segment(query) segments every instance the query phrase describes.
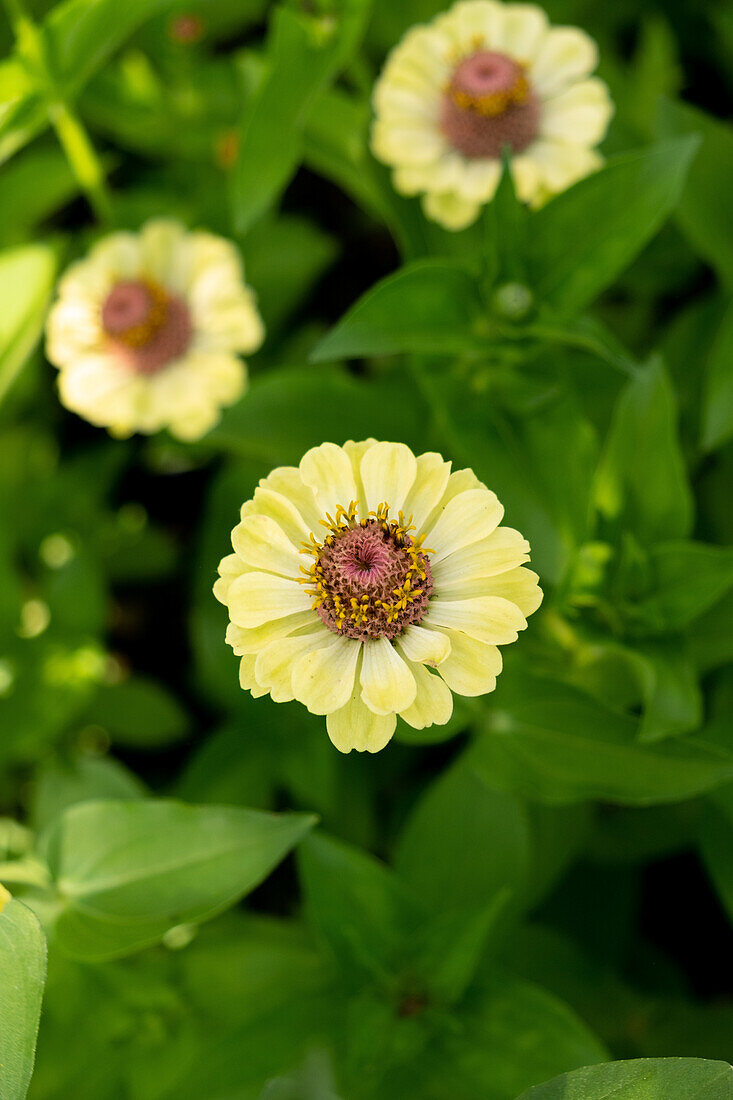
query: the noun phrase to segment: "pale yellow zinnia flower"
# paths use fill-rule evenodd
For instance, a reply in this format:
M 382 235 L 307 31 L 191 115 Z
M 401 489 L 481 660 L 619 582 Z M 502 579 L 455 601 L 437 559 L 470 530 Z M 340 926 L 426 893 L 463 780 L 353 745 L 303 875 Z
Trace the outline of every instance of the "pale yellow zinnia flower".
M 594 148 L 604 137 L 613 109 L 605 83 L 589 75 L 598 63 L 597 45 L 581 29 L 550 26 L 543 10 L 535 5 L 487 0 L 463 0 L 428 25 L 413 26 L 389 56 L 374 92 L 373 152 L 392 169 L 395 188 L 405 195 L 421 194 L 426 215 L 449 229 L 458 230 L 474 222 L 482 205 L 492 200 L 501 174 L 503 150 L 509 151 L 517 195 L 534 206 L 598 168 L 603 160 Z
M 246 285 L 239 255 L 233 243 L 204 231 L 191 232 L 173 220 L 150 220 L 139 233 L 116 232 L 100 240 L 84 259 L 73 264 L 60 281 L 57 300 L 49 316 L 47 328 L 47 356 L 58 367 L 61 402 L 84 418 L 120 437 L 167 428 L 180 439 L 197 440 L 217 422 L 222 408 L 234 402 L 247 388 L 247 370 L 238 354 L 254 352 L 265 335 L 252 290 Z
M 337 749 L 379 751 L 393 735 L 398 714 L 415 729 L 448 722 L 452 712 L 452 692 L 472 697 L 492 691 L 503 663 L 497 646 L 513 642 L 543 599 L 536 574 L 526 568 L 530 546 L 518 531 L 499 526 L 504 510 L 494 494 L 468 469 L 451 473 L 451 465 L 435 452 L 416 456 L 405 444 L 370 441 L 323 444 L 306 452 L 298 467 L 280 467 L 260 482 L 253 499 L 241 506 L 241 521 L 232 532 L 233 553 L 222 560 L 214 593 L 229 610 L 228 642 L 240 659 L 240 683 L 255 696 L 269 694 L 277 703 L 297 699 L 313 714 L 326 715 L 329 735 Z

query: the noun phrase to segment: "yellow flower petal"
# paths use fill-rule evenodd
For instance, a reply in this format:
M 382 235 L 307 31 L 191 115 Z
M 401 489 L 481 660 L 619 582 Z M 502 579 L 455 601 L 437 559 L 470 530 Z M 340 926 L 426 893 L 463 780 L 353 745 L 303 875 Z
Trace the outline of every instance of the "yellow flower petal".
M 250 692 L 254 698 L 259 698 L 267 694 L 267 690 L 259 685 L 254 674 L 255 662 L 256 659 L 254 655 L 246 655 L 241 658 L 239 666 L 239 682 L 242 689 Z
M 487 538 L 498 525 L 503 517 L 503 508 L 493 492 L 484 487 L 465 491 L 449 501 L 432 527 L 428 528 L 425 543 L 433 552 L 430 556 L 431 565 L 439 562 L 450 554 L 481 539 Z
M 455 192 L 448 192 L 440 193 L 430 192 L 422 197 L 422 205 L 426 216 L 451 231 L 458 231 L 467 227 L 477 219 L 480 211 L 480 203 L 467 200 Z
M 522 3 L 507 3 L 502 6 L 501 14 L 497 19 L 490 48 L 505 54 L 518 61 L 525 63 L 532 61 L 538 54 L 548 33 L 549 25 L 547 16 L 543 10 L 534 4 Z
M 496 646 L 477 640 L 462 632 L 454 630 L 446 630 L 451 646 L 449 657 L 441 665 L 438 671 L 450 689 L 458 694 L 469 697 L 479 696 L 494 690 L 497 678 L 502 668 L 502 659 L 500 651 Z
M 332 443 L 325 443 L 308 451 L 300 461 L 300 471 L 304 482 L 313 489 L 322 512 L 327 512 L 334 516 L 339 505 L 347 509 L 351 501 L 357 499 L 358 493 L 349 457 L 342 448 Z
M 595 171 L 603 164 L 603 157 L 594 150 L 582 145 L 572 145 L 549 139 L 536 142 L 531 149 L 531 156 L 537 168 L 541 184 L 551 193 L 558 193 L 570 187 L 574 183 Z
M 392 644 L 385 637 L 364 643 L 364 652 L 360 680 L 362 689 L 361 698 L 368 707 L 377 714 L 387 714 L 405 709 L 414 701 L 417 689 L 415 679 L 406 662 L 401 658 Z
M 331 634 L 332 642 L 299 658 L 294 665 L 292 675 L 292 688 L 295 698 L 305 705 L 311 713 L 325 715 L 337 710 L 346 705 L 353 692 L 358 658 L 361 650 L 361 644 L 354 640 L 337 637 Z
M 508 600 L 497 596 L 485 596 L 472 599 L 449 601 L 438 598 L 431 601 L 423 622 L 426 626 L 445 627 L 461 631 L 477 639 L 493 645 L 509 644 L 517 640 L 518 632 L 526 628 L 526 620 L 517 606 Z
M 256 655 L 268 644 L 274 640 L 284 638 L 305 627 L 313 625 L 317 620 L 314 612 L 310 609 L 264 623 L 261 627 L 247 629 L 239 626 L 231 621 L 226 631 L 226 641 L 232 648 L 234 653 L 239 656 L 252 654 Z
M 228 597 L 229 610 L 232 621 L 245 628 L 259 627 L 266 623 L 310 608 L 312 601 L 298 582 L 274 575 L 258 572 L 249 572 L 235 579 L 229 588 Z
M 417 691 L 415 699 L 411 706 L 401 711 L 400 716 L 413 728 L 422 729 L 434 724 L 443 725 L 450 719 L 453 711 L 453 697 L 447 684 L 437 675 L 430 673 L 420 665 L 411 665 L 411 670 L 417 685 Z
M 274 702 L 286 702 L 295 698 L 292 683 L 292 677 L 295 664 L 299 658 L 315 650 L 330 645 L 333 635 L 319 623 L 317 628 L 311 632 L 273 641 L 268 644 L 257 654 L 254 672 L 258 684 L 270 693 Z
M 614 110 L 606 85 L 596 77 L 573 84 L 543 104 L 542 127 L 542 137 L 578 144 L 595 145 L 603 139 Z
M 404 502 L 404 511 L 406 516 L 411 516 L 418 535 L 423 532 L 426 521 L 441 502 L 450 476 L 451 463 L 444 460 L 441 455 L 434 452 L 428 452 L 418 456 L 416 463 L 416 474 L 414 482 Z
M 595 42 L 581 29 L 570 27 L 556 27 L 548 31 L 530 68 L 529 79 L 544 100 L 548 98 L 573 82 L 588 75 L 596 68 L 598 61 L 598 51 Z
M 312 489 L 304 483 L 298 467 L 278 467 L 259 483 L 260 488 L 274 491 L 285 497 L 296 509 L 302 519 L 305 529 L 311 531 L 317 531 L 322 514 L 318 507 L 315 495 Z
M 306 525 L 300 512 L 287 496 L 263 485 L 255 490 L 254 498 L 243 505 L 241 511 L 241 517 L 243 521 L 251 515 L 265 515 L 273 519 L 283 531 L 290 542 L 295 546 L 307 541 L 311 529 Z
M 361 478 L 366 498 L 366 503 L 369 510 L 376 510 L 380 503 L 385 502 L 389 505 L 391 519 L 395 519 L 402 508 L 406 497 L 415 480 L 417 464 L 414 454 L 406 445 L 398 443 L 379 442 L 368 449 L 362 458 L 360 465 Z
M 399 637 L 397 645 L 406 658 L 413 662 L 430 665 L 437 668 L 448 656 L 450 651 L 450 641 L 444 634 L 413 624 Z
M 354 750 L 375 753 L 384 748 L 393 735 L 396 724 L 396 714 L 377 715 L 364 704 L 360 697 L 360 689 L 358 681 L 351 698 L 345 706 L 327 715 L 326 724 L 329 737 L 336 748 L 344 754 Z
M 303 563 L 303 559 L 276 521 L 268 515 L 247 515 L 232 532 L 232 543 L 237 554 L 246 564 L 256 569 L 280 574 L 291 579 L 296 579 L 301 575 L 300 570 Z
M 523 564 L 529 560 L 529 544 L 518 531 L 504 527 L 498 527 L 490 536 L 452 553 L 433 567 L 433 577 L 441 593 L 445 593 L 453 585 L 472 581 L 477 578 L 492 577 Z

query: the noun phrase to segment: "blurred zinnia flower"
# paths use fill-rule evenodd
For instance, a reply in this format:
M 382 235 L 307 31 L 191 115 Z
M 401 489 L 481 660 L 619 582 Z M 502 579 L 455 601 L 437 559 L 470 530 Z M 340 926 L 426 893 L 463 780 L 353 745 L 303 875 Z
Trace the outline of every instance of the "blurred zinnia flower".
M 583 31 L 570 27 L 550 27 L 546 14 L 536 5 L 495 0 L 464 0 L 429 24 L 413 27 L 391 53 L 375 89 L 372 145 L 375 156 L 392 167 L 395 189 L 406 195 L 422 194 L 425 214 L 448 229 L 459 230 L 475 220 L 482 205 L 492 200 L 501 174 L 503 150 L 509 151 L 516 190 L 521 200 L 537 205 L 596 169 L 603 161 L 594 147 L 603 139 L 613 108 L 604 82 L 589 76 L 598 62 L 596 43 Z
M 247 388 L 246 366 L 237 355 L 256 351 L 265 335 L 252 290 L 244 283 L 241 261 L 234 244 L 204 231 L 190 232 L 173 220 L 148 221 L 139 234 L 119 231 L 100 240 L 86 258 L 72 265 L 59 283 L 59 296 L 48 318 L 47 355 L 60 370 L 59 387 L 62 403 L 94 424 L 107 427 L 114 436 L 127 436 L 136 431 L 151 433 L 167 427 L 178 439 L 197 440 L 217 422 L 222 408 L 234 402 Z
M 269 694 L 277 703 L 297 699 L 313 713 L 327 716 L 328 735 L 339 750 L 379 751 L 393 735 L 397 713 L 415 729 L 448 722 L 452 712 L 452 692 L 472 697 L 492 691 L 503 663 L 497 646 L 515 641 L 542 600 L 537 575 L 523 566 L 529 559 L 529 544 L 517 531 L 499 526 L 504 511 L 496 497 L 469 469 L 451 473 L 451 465 L 435 452 L 416 456 L 405 444 L 370 441 L 323 444 L 308 451 L 297 467 L 280 467 L 260 482 L 253 499 L 242 505 L 241 521 L 231 534 L 235 552 L 222 560 L 214 592 L 230 613 L 227 641 L 241 658 L 240 683 L 255 696 Z

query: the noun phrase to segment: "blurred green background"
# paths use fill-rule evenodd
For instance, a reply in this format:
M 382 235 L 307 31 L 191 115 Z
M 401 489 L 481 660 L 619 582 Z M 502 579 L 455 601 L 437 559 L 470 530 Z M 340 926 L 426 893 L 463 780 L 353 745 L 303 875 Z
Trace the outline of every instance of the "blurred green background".
M 1 1100 L 25 1096 L 44 951 L 31 908 L 49 937 L 49 963 L 31 1100 L 403 1100 L 507 1100 L 574 1068 L 635 1057 L 729 1060 L 733 1057 L 733 509 L 733 132 L 727 124 L 733 90 L 733 7 L 727 2 L 548 0 L 550 20 L 584 27 L 596 40 L 617 112 L 604 146 L 610 166 L 531 216 L 516 204 L 509 179 L 476 227 L 451 235 L 425 222 L 417 202 L 400 199 L 367 148 L 371 89 L 386 54 L 407 27 L 444 9 L 437 0 L 320 0 L 275 4 L 252 0 L 7 3 L 0 19 L 0 786 L 0 877 L 16 898 L 0 918 L 0 1080 Z M 242 693 L 212 584 L 241 505 L 263 475 L 319 443 L 375 435 L 471 466 L 505 503 L 507 522 L 528 536 L 546 600 L 515 647 L 493 696 L 457 701 L 450 724 L 417 732 L 400 723 L 395 740 L 378 757 L 339 756 L 318 717 Z M 163 213 L 236 240 L 268 330 L 264 347 L 250 362 L 252 389 L 198 445 L 162 436 L 115 441 L 61 408 L 40 338 L 58 272 L 112 225 L 133 228 Z M 731 1100 L 731 1079 L 698 1063 L 653 1064 L 654 1092 L 624 1077 L 619 1098 Z M 516 318 L 498 290 L 517 281 L 531 291 L 531 308 Z M 603 1097 L 601 1077 L 532 1097 Z M 120 860 L 125 885 L 100 900 L 108 860 Z M 166 851 L 183 857 L 167 882 L 154 870 Z M 359 326 L 348 311 L 369 293 Z

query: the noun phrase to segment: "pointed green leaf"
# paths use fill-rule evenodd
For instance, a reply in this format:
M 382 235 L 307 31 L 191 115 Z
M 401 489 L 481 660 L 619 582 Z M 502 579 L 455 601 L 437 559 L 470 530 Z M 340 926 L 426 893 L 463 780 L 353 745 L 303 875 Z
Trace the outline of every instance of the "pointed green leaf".
M 517 1100 L 733 1100 L 733 1068 L 726 1063 L 684 1058 L 662 1059 L 642 1059 L 588 1067 L 571 1072 L 523 1093 Z
M 0 402 L 24 366 L 40 337 L 47 306 L 52 290 L 57 264 L 56 252 L 49 245 L 32 244 L 0 252 L 0 295 L 4 304 L 0 316 Z
M 402 951 L 410 935 L 418 927 L 421 910 L 391 870 L 370 855 L 321 834 L 316 834 L 299 848 L 298 860 L 308 919 L 328 944 L 344 975 L 362 983 L 365 976 L 384 984 L 396 973 L 401 963 Z
M 656 358 L 629 383 L 619 398 L 596 479 L 596 500 L 598 508 L 608 520 L 622 522 L 644 541 L 684 537 L 692 529 L 693 503 L 677 429 L 677 405 L 674 392 L 663 364 Z
M 405 352 L 421 354 L 456 354 L 481 348 L 478 331 L 484 312 L 476 278 L 459 264 L 448 261 L 426 260 L 410 264 L 383 280 L 365 294 L 314 349 L 310 360 L 318 362 L 349 358 L 398 354 Z
M 155 942 L 173 925 L 209 919 L 257 886 L 314 824 L 314 817 L 300 814 L 278 815 L 230 807 L 194 806 L 162 801 L 88 802 L 69 808 L 51 829 L 45 841 L 47 860 L 63 905 L 55 927 L 55 941 L 69 953 L 83 959 L 103 959 L 124 955 Z
M 733 436 L 733 307 L 729 307 L 718 330 L 707 361 L 702 416 L 702 444 L 705 450 L 713 450 L 725 443 Z M 731 266 L 733 273 L 733 260 Z
M 733 177 L 733 127 L 686 103 L 662 101 L 659 123 L 660 133 L 665 137 L 692 135 L 703 141 L 688 175 L 676 213 L 676 218 L 695 249 L 716 268 L 729 286 L 733 284 L 733 212 L 729 198 L 729 191 Z
M 661 226 L 676 205 L 698 143 L 693 136 L 654 145 L 649 149 L 617 156 L 603 168 L 553 199 L 532 218 L 529 236 L 529 264 L 531 280 L 539 296 L 561 312 L 570 314 L 582 310 L 624 270 Z
M 653 745 L 639 745 L 637 720 L 603 706 L 591 697 L 559 683 L 505 672 L 495 692 L 484 732 L 469 752 L 470 763 L 492 786 L 552 804 L 599 799 L 630 805 L 649 805 L 682 800 L 713 789 L 733 780 L 733 753 L 706 744 L 702 739 L 683 737 Z
M 7 900 L 7 893 L 0 884 L 0 1095 L 3 1100 L 25 1100 L 32 1072 L 46 969 L 46 945 L 44 936 L 35 914 L 17 900 Z
M 303 130 L 309 111 L 319 94 L 348 59 L 363 33 L 370 8 L 369 0 L 341 0 L 337 13 L 333 17 L 315 18 L 279 5 L 274 9 L 268 46 L 267 68 L 261 84 L 245 111 L 241 129 L 239 156 L 234 174 L 232 196 L 234 221 L 238 234 L 244 234 L 278 197 L 293 175 L 303 151 Z

